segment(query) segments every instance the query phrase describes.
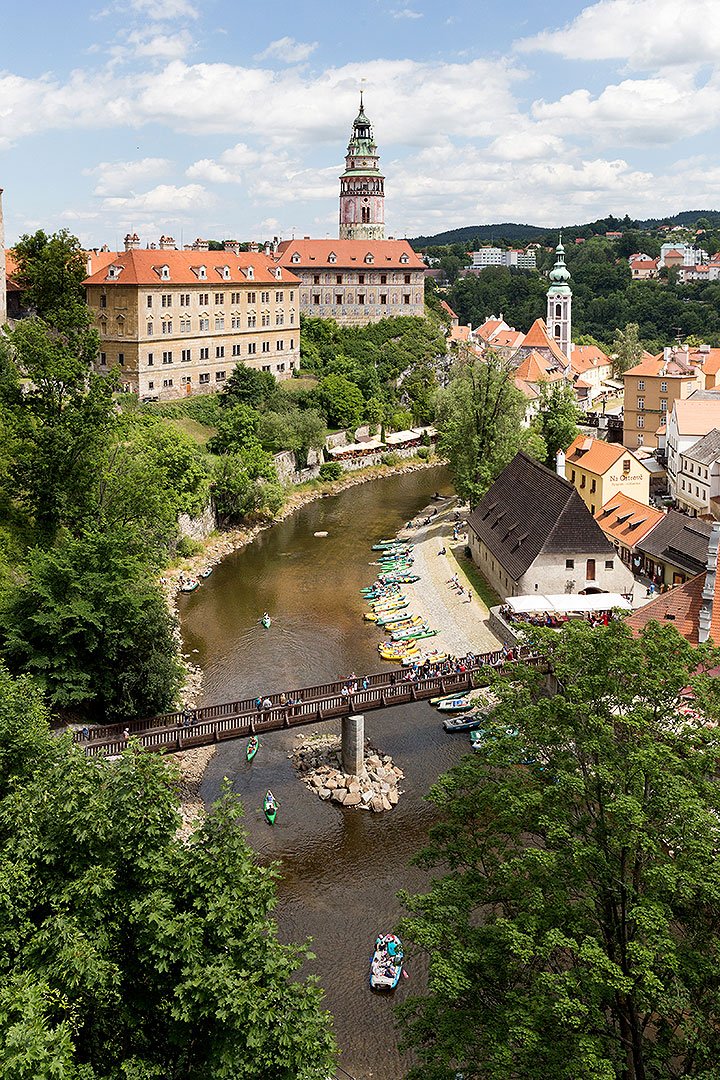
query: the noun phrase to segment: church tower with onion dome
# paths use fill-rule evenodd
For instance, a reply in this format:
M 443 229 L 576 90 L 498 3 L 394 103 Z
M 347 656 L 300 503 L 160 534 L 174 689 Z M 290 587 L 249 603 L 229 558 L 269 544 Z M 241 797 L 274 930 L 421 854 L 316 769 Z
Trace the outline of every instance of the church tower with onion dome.
M 361 91 L 359 112 L 353 124 L 353 129 L 346 156 L 346 166 L 340 180 L 339 239 L 358 239 L 385 240 L 384 207 L 384 175 L 380 172 L 378 154 L 370 122 L 365 113 Z
M 571 318 L 572 292 L 569 284 L 570 274 L 565 262 L 564 253 L 564 248 L 561 237 L 556 249 L 556 262 L 549 275 L 551 283 L 547 293 L 547 316 L 546 323 L 549 336 L 556 341 L 564 354 L 569 358 L 572 347 L 571 336 Z

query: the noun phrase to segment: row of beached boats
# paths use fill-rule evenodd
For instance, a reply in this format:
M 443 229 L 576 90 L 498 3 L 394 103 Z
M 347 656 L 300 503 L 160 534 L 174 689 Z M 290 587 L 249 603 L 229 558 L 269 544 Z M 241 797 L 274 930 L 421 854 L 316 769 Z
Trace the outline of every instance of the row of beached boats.
M 369 609 L 364 615 L 365 621 L 374 622 L 389 637 L 378 645 L 378 653 L 385 660 L 409 665 L 426 661 L 439 662 L 447 657 L 438 651 L 422 654 L 418 642 L 434 637 L 438 632 L 422 618 L 409 611 L 409 603 L 402 586 L 419 581 L 419 576 L 413 570 L 412 546 L 403 540 L 393 539 L 380 541 L 372 546 L 372 550 L 379 553 L 377 560 L 369 564 L 378 568 L 376 581 L 369 587 L 362 590 L 362 594 L 369 604 Z
M 206 579 L 212 574 L 213 567 L 207 567 L 199 572 L 198 576 L 185 577 L 183 573 L 180 574 L 180 591 L 188 593 L 195 591 L 201 583 L 201 579 Z

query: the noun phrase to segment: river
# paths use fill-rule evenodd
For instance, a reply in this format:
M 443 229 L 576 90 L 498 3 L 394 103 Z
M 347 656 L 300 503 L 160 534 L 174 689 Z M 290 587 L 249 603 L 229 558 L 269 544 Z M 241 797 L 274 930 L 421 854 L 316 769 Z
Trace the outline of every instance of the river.
M 369 991 L 368 961 L 377 933 L 390 931 L 403 911 L 395 895 L 400 890 L 423 891 L 430 881 L 425 873 L 408 866 L 409 857 L 424 844 L 435 815 L 423 796 L 437 777 L 469 750 L 467 735 L 446 735 L 436 712 L 425 702 L 366 715 L 366 737 L 404 771 L 403 794 L 395 810 L 381 814 L 342 809 L 321 801 L 299 782 L 288 756 L 299 732 L 278 732 L 263 736 L 257 758 L 248 766 L 244 740 L 220 745 L 207 770 L 201 792 L 206 805 L 216 799 L 223 777 L 228 777 L 245 804 L 248 839 L 260 858 L 282 863 L 276 915 L 282 941 L 312 939 L 317 960 L 305 965 L 303 972 L 318 974 L 326 993 L 325 1005 L 333 1015 L 343 1071 L 358 1080 L 400 1080 L 409 1066 L 408 1057 L 399 1053 L 392 998 Z M 434 491 L 452 492 L 447 471 L 440 467 L 376 480 L 307 505 L 257 538 L 252 545 L 227 557 L 198 591 L 180 599 L 184 648 L 205 672 L 203 705 L 379 670 L 377 630 L 362 621 L 363 602 L 359 590 L 373 579 L 371 544 L 394 533 L 428 503 Z M 409 976 L 394 993 L 394 1003 L 425 989 L 427 971 L 422 957 L 408 953 L 404 964 Z M 281 805 L 274 828 L 267 827 L 260 809 L 266 788 L 271 787 Z M 339 732 L 339 722 L 328 722 L 301 731 Z M 266 609 L 275 621 L 267 632 L 258 621 Z

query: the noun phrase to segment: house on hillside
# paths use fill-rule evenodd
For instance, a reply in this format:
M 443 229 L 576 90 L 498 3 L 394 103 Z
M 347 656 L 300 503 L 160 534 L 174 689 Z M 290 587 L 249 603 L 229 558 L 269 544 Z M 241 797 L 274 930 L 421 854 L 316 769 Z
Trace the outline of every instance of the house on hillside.
M 565 476 L 576 488 L 593 515 L 606 503 L 611 496 L 621 491 L 645 504 L 649 504 L 650 471 L 632 452 L 620 445 L 579 434 L 568 449 L 565 456 Z
M 468 540 L 473 559 L 485 578 L 502 597 L 539 593 L 547 594 L 604 592 L 631 593 L 634 579 L 572 485 L 563 478 L 520 451 L 499 476 L 468 518 Z

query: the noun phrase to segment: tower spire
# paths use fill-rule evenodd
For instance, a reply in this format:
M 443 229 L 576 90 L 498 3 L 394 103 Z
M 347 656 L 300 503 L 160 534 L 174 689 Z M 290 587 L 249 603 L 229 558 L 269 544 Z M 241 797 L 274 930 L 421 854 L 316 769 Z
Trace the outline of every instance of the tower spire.
M 371 124 L 364 111 L 363 90 L 361 85 L 359 111 L 353 123 L 353 128 L 347 151 L 345 169 L 340 179 L 339 239 L 385 239 L 384 212 L 384 176 L 379 169 L 379 159 Z
M 547 328 L 550 335 L 557 343 L 568 359 L 572 350 L 571 335 L 571 319 L 572 291 L 569 284 L 570 278 L 570 273 L 565 263 L 564 249 L 561 233 L 556 250 L 556 261 L 549 275 L 551 283 L 547 293 Z

